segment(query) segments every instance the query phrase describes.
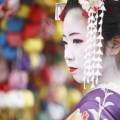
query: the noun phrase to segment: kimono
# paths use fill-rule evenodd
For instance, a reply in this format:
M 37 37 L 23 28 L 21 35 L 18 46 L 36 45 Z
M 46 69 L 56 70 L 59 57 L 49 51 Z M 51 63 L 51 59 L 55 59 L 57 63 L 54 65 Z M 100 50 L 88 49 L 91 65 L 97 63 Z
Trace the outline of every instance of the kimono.
M 81 117 L 80 120 L 120 120 L 120 94 L 109 89 L 105 88 L 99 88 L 95 89 L 91 91 L 86 95 L 85 95 L 78 105 L 75 106 L 75 110 L 79 108 L 81 113 Z

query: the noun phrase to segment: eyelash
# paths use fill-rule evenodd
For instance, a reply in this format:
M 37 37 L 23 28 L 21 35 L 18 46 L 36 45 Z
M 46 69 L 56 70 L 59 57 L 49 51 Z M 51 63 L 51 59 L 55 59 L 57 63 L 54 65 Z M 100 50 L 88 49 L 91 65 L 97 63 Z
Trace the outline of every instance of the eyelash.
M 73 43 L 75 44 L 79 44 L 83 42 L 83 40 L 79 39 L 73 39 Z M 62 46 L 68 45 L 67 44 L 67 42 L 65 41 L 63 41 L 61 42 Z
M 61 45 L 63 46 L 67 45 L 67 42 L 65 41 L 61 41 Z
M 78 44 L 82 43 L 84 41 L 80 39 L 73 39 L 73 43 Z

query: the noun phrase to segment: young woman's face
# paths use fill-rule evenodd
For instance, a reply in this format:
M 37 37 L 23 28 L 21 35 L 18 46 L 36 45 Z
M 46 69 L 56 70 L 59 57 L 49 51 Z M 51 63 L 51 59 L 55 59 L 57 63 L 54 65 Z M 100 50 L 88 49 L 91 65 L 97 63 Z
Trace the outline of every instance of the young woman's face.
M 76 81 L 82 83 L 83 81 L 83 70 L 84 56 L 84 52 L 86 48 L 87 44 L 86 40 L 87 24 L 87 20 L 82 16 L 81 11 L 80 9 L 72 9 L 74 10 L 70 10 L 67 14 L 64 21 L 63 42 L 63 43 L 65 47 L 64 56 L 65 60 L 70 72 L 71 72 L 73 76 Z

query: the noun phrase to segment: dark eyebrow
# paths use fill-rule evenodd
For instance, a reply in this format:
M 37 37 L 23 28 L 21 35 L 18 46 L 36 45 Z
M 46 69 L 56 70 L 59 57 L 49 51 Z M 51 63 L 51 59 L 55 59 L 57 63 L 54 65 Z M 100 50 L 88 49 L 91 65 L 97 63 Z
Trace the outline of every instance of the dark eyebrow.
M 75 33 L 70 33 L 69 36 L 77 35 L 81 33 L 73 32 Z M 65 37 L 67 36 L 63 34 L 63 37 Z
M 73 32 L 75 33 L 70 33 L 69 36 L 77 35 L 81 33 Z

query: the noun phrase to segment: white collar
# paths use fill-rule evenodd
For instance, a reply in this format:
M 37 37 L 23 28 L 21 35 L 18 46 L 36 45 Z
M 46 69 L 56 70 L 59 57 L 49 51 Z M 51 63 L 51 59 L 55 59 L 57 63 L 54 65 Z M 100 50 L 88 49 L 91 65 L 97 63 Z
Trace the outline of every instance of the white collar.
M 120 94 L 120 81 L 118 82 L 110 82 L 106 83 L 108 82 L 104 83 L 103 83 L 97 86 L 95 89 L 102 88 L 104 89 L 105 88 L 109 89 Z

